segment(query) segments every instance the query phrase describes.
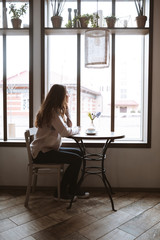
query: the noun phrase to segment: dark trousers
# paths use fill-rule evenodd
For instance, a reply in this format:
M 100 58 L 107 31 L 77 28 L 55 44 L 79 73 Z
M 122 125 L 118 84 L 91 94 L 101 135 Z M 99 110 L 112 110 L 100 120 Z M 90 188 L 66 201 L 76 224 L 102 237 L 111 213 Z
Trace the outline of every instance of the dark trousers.
M 82 161 L 82 155 L 80 150 L 75 148 L 69 148 L 61 147 L 59 150 L 59 151 L 52 150 L 45 153 L 41 152 L 39 152 L 38 156 L 33 160 L 35 164 L 36 163 L 58 163 L 67 164 L 69 165 L 65 171 L 61 183 L 61 192 L 62 196 L 69 193 L 72 194 L 75 192 L 77 184 L 79 172 L 81 167 Z

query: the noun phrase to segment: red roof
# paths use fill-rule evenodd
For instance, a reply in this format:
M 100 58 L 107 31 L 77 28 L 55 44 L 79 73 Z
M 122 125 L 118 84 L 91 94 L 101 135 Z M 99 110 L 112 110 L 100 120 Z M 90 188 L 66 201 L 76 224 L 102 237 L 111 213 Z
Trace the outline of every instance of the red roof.
M 117 107 L 130 106 L 138 106 L 139 105 L 136 101 L 132 100 L 118 100 L 117 102 L 116 100 L 115 106 Z
M 20 85 L 25 84 L 29 84 L 29 73 L 26 69 L 26 71 L 21 72 L 15 75 L 8 78 L 7 79 L 7 84 L 15 84 Z M 2 85 L 3 80 L 1 80 L 0 82 Z

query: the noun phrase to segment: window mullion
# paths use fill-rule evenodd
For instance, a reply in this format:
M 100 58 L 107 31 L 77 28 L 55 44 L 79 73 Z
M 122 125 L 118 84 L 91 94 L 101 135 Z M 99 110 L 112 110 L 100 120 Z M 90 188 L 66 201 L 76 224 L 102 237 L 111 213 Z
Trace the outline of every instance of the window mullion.
M 80 108 L 81 110 L 80 105 L 80 95 L 81 83 L 80 85 L 81 77 L 81 35 L 79 34 L 77 34 L 77 125 L 80 126 Z
M 77 124 L 78 126 L 82 125 L 80 123 L 81 116 L 80 118 L 81 100 L 80 98 L 81 94 L 80 96 L 81 84 L 81 35 L 79 34 L 77 34 Z M 78 0 L 77 3 L 78 14 L 82 13 L 81 12 L 81 0 Z
M 111 52 L 112 56 L 111 71 L 111 131 L 114 131 L 115 129 L 115 34 L 112 34 L 112 45 Z M 112 15 L 115 15 L 115 0 L 112 0 Z
M 115 123 L 115 34 L 112 34 L 112 50 L 111 48 L 112 56 L 111 71 L 111 131 L 114 131 L 115 129 L 115 125 L 114 127 Z
M 7 83 L 6 78 L 7 80 L 6 75 L 6 35 L 3 35 L 3 113 L 4 129 L 4 141 L 7 141 Z
M 33 12 L 31 12 L 31 10 L 33 11 L 33 2 L 34 1 L 30 0 L 30 14 L 29 13 L 30 20 L 29 37 L 29 56 L 30 54 L 29 63 L 29 110 L 30 108 L 29 113 L 29 126 L 32 127 L 33 125 Z

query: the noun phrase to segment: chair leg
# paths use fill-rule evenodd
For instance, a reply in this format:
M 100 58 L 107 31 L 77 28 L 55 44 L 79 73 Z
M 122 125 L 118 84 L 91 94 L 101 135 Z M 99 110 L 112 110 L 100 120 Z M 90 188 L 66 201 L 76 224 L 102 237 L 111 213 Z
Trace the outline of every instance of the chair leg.
M 60 201 L 60 188 L 61 174 L 61 167 L 59 167 L 58 170 L 58 177 L 57 182 L 58 196 L 58 201 Z
M 28 175 L 28 183 L 26 193 L 26 197 L 24 206 L 27 207 L 28 207 L 28 204 L 31 190 L 32 180 L 32 169 L 30 169 Z
M 33 181 L 33 187 L 32 192 L 35 192 L 35 190 L 37 183 L 37 179 L 38 169 L 33 170 L 35 171 Z

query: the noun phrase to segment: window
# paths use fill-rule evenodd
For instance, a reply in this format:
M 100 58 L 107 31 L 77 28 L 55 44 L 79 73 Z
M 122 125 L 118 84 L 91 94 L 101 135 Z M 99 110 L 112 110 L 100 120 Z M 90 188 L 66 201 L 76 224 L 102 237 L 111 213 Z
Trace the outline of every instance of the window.
M 120 143 L 136 143 L 145 146 L 150 146 L 150 118 L 149 114 L 150 110 L 148 102 L 151 102 L 150 95 L 148 89 L 151 79 L 149 78 L 151 69 L 151 59 L 149 55 L 149 48 L 151 48 L 151 30 L 149 33 L 149 28 L 152 29 L 152 16 L 149 15 L 150 1 L 146 0 L 146 5 L 145 14 L 148 20 L 144 29 L 138 29 L 135 22 L 136 12 L 135 4 L 133 0 L 121 0 L 113 1 L 109 0 L 103 1 L 86 1 L 73 1 L 66 1 L 62 15 L 64 19 L 62 29 L 53 29 L 50 21 L 51 15 L 51 10 L 45 11 L 46 15 L 44 27 L 45 42 L 44 46 L 45 58 L 44 67 L 45 65 L 45 72 L 44 85 L 48 87 L 45 88 L 45 95 L 53 84 L 57 83 L 66 85 L 70 94 L 70 106 L 72 117 L 74 123 L 86 128 L 90 123 L 88 112 L 101 112 L 101 117 L 95 120 L 96 128 L 103 130 L 119 131 L 125 133 L 125 139 Z M 84 34 L 85 30 L 67 29 L 65 27 L 68 21 L 68 8 L 72 8 L 72 18 L 74 13 L 73 9 L 81 10 L 81 14 L 87 13 L 92 14 L 97 12 L 97 5 L 100 18 L 99 20 L 100 27 L 106 27 L 106 23 L 104 17 L 115 14 L 118 18 L 115 30 L 111 29 L 110 46 L 110 64 L 109 68 L 99 69 L 89 69 L 84 67 Z M 45 3 L 42 7 L 47 6 Z
M 2 53 L 0 56 L 0 101 L 1 105 L 0 116 L 0 122 L 2 123 L 0 126 L 0 136 L 1 144 L 3 141 L 8 142 L 17 142 L 24 139 L 24 132 L 29 126 L 31 121 L 32 111 L 32 100 L 30 97 L 30 93 L 32 92 L 32 88 L 30 83 L 32 82 L 32 50 L 32 40 L 31 42 L 32 32 L 30 28 L 32 24 L 30 15 L 32 6 L 32 1 L 14 0 L 9 1 L 7 0 L 2 0 L 0 3 L 0 52 Z M 27 7 L 25 15 L 21 17 L 22 22 L 20 28 L 14 29 L 11 20 L 11 14 L 9 14 L 9 8 L 10 4 L 14 4 L 16 9 L 19 9 L 22 5 L 27 4 Z

